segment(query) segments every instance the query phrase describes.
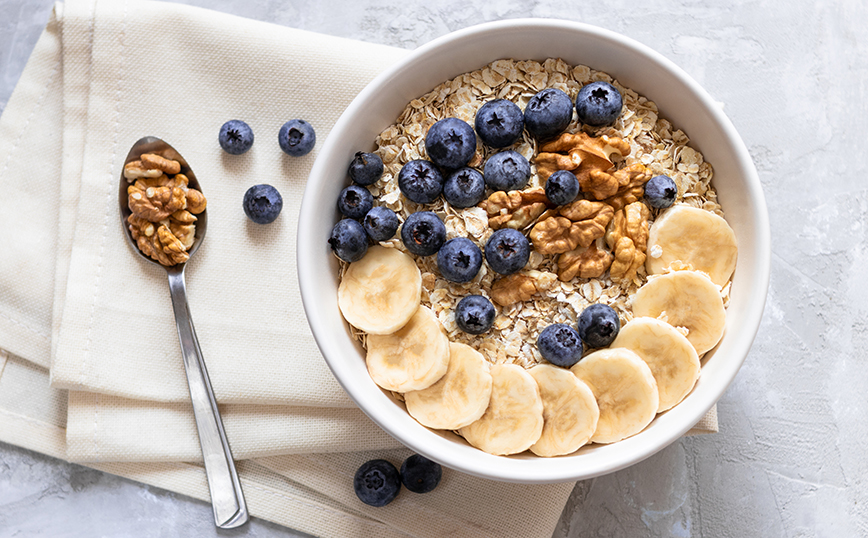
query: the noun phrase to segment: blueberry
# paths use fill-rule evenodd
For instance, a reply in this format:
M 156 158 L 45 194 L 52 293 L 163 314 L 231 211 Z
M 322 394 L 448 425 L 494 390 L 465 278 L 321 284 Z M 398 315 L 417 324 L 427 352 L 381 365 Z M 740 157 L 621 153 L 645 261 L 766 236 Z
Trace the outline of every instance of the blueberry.
M 250 187 L 245 193 L 243 200 L 243 209 L 246 215 L 254 222 L 260 224 L 267 224 L 272 222 L 277 218 L 281 211 L 283 203 L 281 195 L 273 186 L 265 184 L 258 184 Z
M 371 209 L 365 216 L 362 222 L 365 230 L 372 239 L 377 242 L 386 241 L 392 238 L 395 234 L 399 226 L 399 221 L 397 216 L 394 211 L 385 207 L 379 206 Z
M 577 331 L 568 325 L 561 323 L 557 323 L 548 326 L 541 332 L 537 340 L 537 346 L 540 353 L 546 360 L 558 366 L 569 368 L 578 362 L 581 358 L 583 351 L 582 341 Z
M 358 261 L 365 255 L 368 248 L 368 238 L 363 227 L 358 221 L 351 219 L 342 219 L 335 224 L 328 240 L 331 250 L 342 260 L 348 262 Z
M 579 120 L 583 123 L 594 127 L 613 124 L 620 114 L 622 109 L 622 97 L 619 91 L 609 83 L 602 81 L 596 81 L 582 87 L 577 96 L 575 105 Z
M 387 505 L 397 496 L 401 487 L 401 479 L 398 471 L 393 464 L 385 460 L 375 459 L 366 462 L 359 467 L 354 476 L 353 485 L 356 494 L 362 502 L 371 506 L 379 507 Z
M 660 209 L 667 208 L 673 205 L 676 199 L 678 190 L 674 181 L 669 177 L 665 175 L 659 175 L 650 179 L 645 186 L 645 199 L 651 207 Z
M 362 186 L 355 185 L 351 185 L 344 188 L 339 194 L 337 203 L 337 207 L 343 216 L 357 220 L 361 220 L 373 207 L 373 197 L 368 189 Z
M 384 166 L 380 157 L 373 153 L 357 152 L 351 162 L 348 172 L 352 180 L 359 185 L 370 185 L 376 182 L 381 176 L 384 170 Z
M 434 254 L 442 247 L 446 240 L 446 232 L 445 225 L 435 213 L 428 211 L 412 213 L 404 223 L 401 229 L 401 238 L 408 251 L 419 256 L 426 256 Z
M 474 206 L 483 199 L 485 191 L 485 182 L 482 174 L 476 170 L 468 167 L 464 167 L 452 173 L 447 177 L 443 186 L 443 195 L 447 202 L 454 207 L 459 208 L 466 208 Z
M 280 129 L 278 135 L 278 140 L 280 147 L 286 154 L 297 157 L 303 156 L 309 153 L 314 147 L 316 140 L 315 132 L 312 126 L 306 121 L 299 119 L 294 119 L 285 123 Z
M 615 339 L 619 332 L 620 328 L 620 321 L 617 313 L 610 306 L 598 303 L 591 305 L 583 310 L 577 321 L 578 333 L 582 341 L 592 348 L 600 348 L 608 346 Z
M 565 205 L 575 200 L 578 195 L 580 188 L 579 182 L 574 174 L 566 170 L 559 170 L 550 176 L 546 182 L 545 187 L 545 192 L 549 201 L 559 206 Z
M 523 113 L 517 104 L 505 99 L 495 99 L 484 104 L 477 112 L 475 118 L 475 130 L 480 139 L 489 146 L 495 148 L 501 148 L 509 146 L 516 142 L 520 137 L 524 127 Z
M 398 176 L 398 182 L 399 188 L 405 197 L 414 202 L 423 204 L 433 202 L 440 194 L 443 188 L 444 180 L 442 175 L 432 162 L 425 160 L 411 160 L 402 167 Z
M 240 120 L 229 120 L 221 126 L 218 137 L 219 143 L 223 150 L 230 154 L 237 155 L 242 154 L 250 149 L 254 141 L 254 135 L 248 124 Z
M 373 206 L 373 197 L 368 190 L 364 187 L 356 185 L 350 185 L 341 191 L 338 198 L 337 205 L 340 212 L 346 217 L 359 220 L 364 217 Z
M 567 94 L 560 89 L 548 88 L 537 93 L 529 101 L 524 112 L 524 122 L 527 129 L 533 136 L 539 139 L 546 139 L 559 134 L 565 130 L 572 119 L 573 103 Z
M 479 295 L 470 295 L 461 299 L 455 309 L 455 319 L 456 323 L 460 329 L 467 333 L 477 335 L 486 332 L 491 328 L 496 314 L 495 309 L 490 300 L 483 296 Z
M 458 118 L 450 117 L 437 122 L 429 128 L 425 140 L 425 145 L 429 158 L 436 164 L 446 169 L 456 169 L 465 166 L 473 156 L 476 150 L 476 136 L 471 126 Z
M 520 231 L 510 228 L 503 228 L 494 232 L 486 243 L 484 251 L 486 260 L 491 268 L 495 272 L 506 275 L 514 273 L 523 268 L 529 260 L 530 246 L 526 237 Z
M 415 493 L 426 493 L 435 489 L 440 482 L 442 475 L 442 469 L 439 464 L 420 455 L 414 454 L 406 459 L 402 464 L 400 471 L 401 481 L 407 489 Z
M 527 159 L 517 152 L 512 150 L 506 150 L 498 153 L 490 157 L 486 162 L 484 168 L 484 181 L 493 191 L 508 191 L 520 189 L 526 186 L 531 173 L 530 164 Z
M 446 242 L 437 253 L 437 265 L 443 277 L 447 280 L 460 283 L 468 282 L 476 276 L 482 264 L 482 253 L 478 246 L 470 240 L 464 237 L 456 237 Z

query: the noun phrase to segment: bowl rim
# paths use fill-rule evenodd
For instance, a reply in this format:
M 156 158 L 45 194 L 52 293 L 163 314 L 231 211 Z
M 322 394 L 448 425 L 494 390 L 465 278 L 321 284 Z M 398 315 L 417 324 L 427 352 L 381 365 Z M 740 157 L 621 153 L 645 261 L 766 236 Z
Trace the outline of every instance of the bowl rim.
M 551 483 L 587 479 L 616 471 L 642 461 L 674 442 L 695 425 L 723 395 L 734 379 L 745 360 L 759 328 L 767 297 L 770 274 L 770 231 L 767 208 L 757 172 L 746 146 L 730 120 L 706 91 L 690 76 L 666 57 L 641 43 L 616 32 L 584 23 L 553 19 L 522 18 L 490 22 L 464 28 L 437 38 L 412 51 L 375 77 L 346 108 L 333 127 L 313 165 L 302 201 L 299 215 L 296 259 L 299 283 L 304 310 L 316 342 L 334 376 L 358 407 L 381 428 L 407 447 L 448 467 L 488 479 L 525 483 Z M 744 170 L 748 197 L 755 203 L 753 236 L 756 273 L 751 275 L 752 289 L 762 297 L 753 301 L 740 322 L 749 332 L 740 334 L 723 379 L 717 378 L 718 390 L 704 392 L 687 414 L 690 419 L 658 436 L 657 442 L 637 445 L 628 455 L 588 467 L 557 465 L 557 461 L 572 455 L 555 458 L 493 456 L 477 450 L 480 459 L 497 458 L 481 467 L 473 465 L 474 458 L 460 450 L 439 449 L 440 442 L 456 443 L 431 430 L 435 437 L 414 435 L 389 421 L 389 410 L 364 406 L 359 403 L 367 398 L 360 385 L 347 378 L 328 358 L 336 351 L 334 334 L 316 322 L 320 318 L 319 301 L 313 287 L 304 284 L 322 278 L 322 271 L 308 254 L 323 245 L 314 243 L 315 233 L 309 233 L 305 224 L 322 210 L 310 203 L 311 193 L 310 180 L 323 175 L 327 158 L 341 142 L 341 134 L 348 128 L 355 112 L 384 86 L 416 62 L 429 56 L 445 45 L 492 33 L 518 29 L 534 31 L 560 30 L 576 31 L 648 58 L 693 94 L 724 132 L 735 153 L 739 168 Z

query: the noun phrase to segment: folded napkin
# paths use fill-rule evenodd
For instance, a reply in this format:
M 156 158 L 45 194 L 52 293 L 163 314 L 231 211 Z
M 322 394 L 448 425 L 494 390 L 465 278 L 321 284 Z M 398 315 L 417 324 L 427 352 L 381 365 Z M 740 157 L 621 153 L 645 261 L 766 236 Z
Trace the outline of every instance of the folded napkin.
M 320 145 L 344 107 L 373 76 L 406 53 L 401 50 L 304 32 L 184 6 L 139 0 L 119 2 L 73 0 L 58 5 L 0 119 L 0 222 L 8 232 L 0 237 L 0 367 L 0 440 L 200 498 L 208 498 L 202 468 L 192 462 L 201 460 L 163 269 L 140 260 L 125 241 L 117 206 L 119 173 L 128 149 L 142 135 L 158 135 L 174 145 L 192 165 L 209 201 L 209 237 L 186 268 L 190 307 L 233 450 L 252 514 L 320 536 L 441 536 L 439 529 L 473 529 L 476 536 L 550 536 L 572 487 L 568 484 L 526 487 L 490 482 L 448 471 L 436 497 L 403 496 L 387 509 L 371 509 L 354 498 L 348 480 L 357 465 L 377 454 L 399 463 L 407 452 L 356 409 L 329 372 L 309 332 L 300 302 L 295 271 L 295 225 L 301 194 L 315 154 L 293 159 L 280 152 L 275 137 L 282 122 L 301 117 L 315 125 Z M 269 226 L 251 224 L 240 209 L 244 190 L 256 183 L 272 183 L 284 196 L 283 214 Z M 224 155 L 215 138 L 221 123 L 234 117 L 249 122 L 258 138 L 250 152 L 240 156 Z M 716 431 L 716 417 L 711 413 L 695 432 Z

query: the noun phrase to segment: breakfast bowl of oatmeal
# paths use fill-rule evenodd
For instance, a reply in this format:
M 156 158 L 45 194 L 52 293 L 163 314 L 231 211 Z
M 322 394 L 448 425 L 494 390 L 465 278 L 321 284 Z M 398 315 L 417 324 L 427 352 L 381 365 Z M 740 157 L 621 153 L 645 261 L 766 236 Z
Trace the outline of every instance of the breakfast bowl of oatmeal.
M 769 280 L 769 225 L 758 176 L 742 140 L 719 107 L 695 81 L 659 54 L 623 36 L 591 26 L 553 20 L 509 20 L 459 30 L 419 48 L 371 82 L 342 114 L 317 157 L 304 195 L 298 229 L 298 272 L 305 311 L 320 351 L 343 388 L 375 423 L 413 450 L 457 470 L 492 479 L 531 483 L 580 480 L 612 472 L 647 458 L 682 436 L 720 399 L 744 362 L 759 325 Z

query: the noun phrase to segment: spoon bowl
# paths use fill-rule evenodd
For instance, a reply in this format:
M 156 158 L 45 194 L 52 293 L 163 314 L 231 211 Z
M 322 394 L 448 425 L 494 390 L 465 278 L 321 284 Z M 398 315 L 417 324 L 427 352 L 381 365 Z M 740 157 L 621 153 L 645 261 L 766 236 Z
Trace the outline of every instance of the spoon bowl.
M 140 139 L 132 146 L 125 160 L 124 165 L 141 158 L 143 154 L 150 153 L 160 155 L 167 159 L 177 161 L 181 166 L 181 173 L 189 178 L 189 186 L 203 192 L 195 174 L 187 162 L 174 147 L 158 137 L 148 136 Z M 127 219 L 132 212 L 129 208 L 127 187 L 135 181 L 125 179 L 122 173 L 119 185 L 119 205 L 125 236 L 135 252 L 143 258 L 150 262 L 169 269 L 143 253 L 137 245 L 127 224 Z M 193 245 L 186 251 L 191 258 L 203 241 L 207 230 L 207 209 L 197 216 L 196 227 Z M 184 266 L 183 262 L 172 267 Z
M 186 374 L 211 497 L 212 506 L 217 527 L 226 529 L 238 527 L 248 521 L 249 515 L 239 479 L 194 327 L 187 300 L 184 273 L 186 262 L 170 266 L 166 266 L 144 254 L 132 236 L 127 220 L 132 213 L 129 207 L 128 188 L 133 181 L 129 181 L 121 174 L 119 185 L 119 206 L 122 226 L 128 241 L 135 252 L 146 260 L 162 267 L 167 271 L 171 300 Z M 170 145 L 161 139 L 149 136 L 141 139 L 133 145 L 123 165 L 139 159 L 144 153 L 153 153 L 181 164 L 180 172 L 189 178 L 189 187 L 202 191 L 194 173 L 185 159 Z M 204 238 L 207 226 L 207 208 L 197 216 L 193 243 L 187 251 L 190 258 L 198 250 Z

